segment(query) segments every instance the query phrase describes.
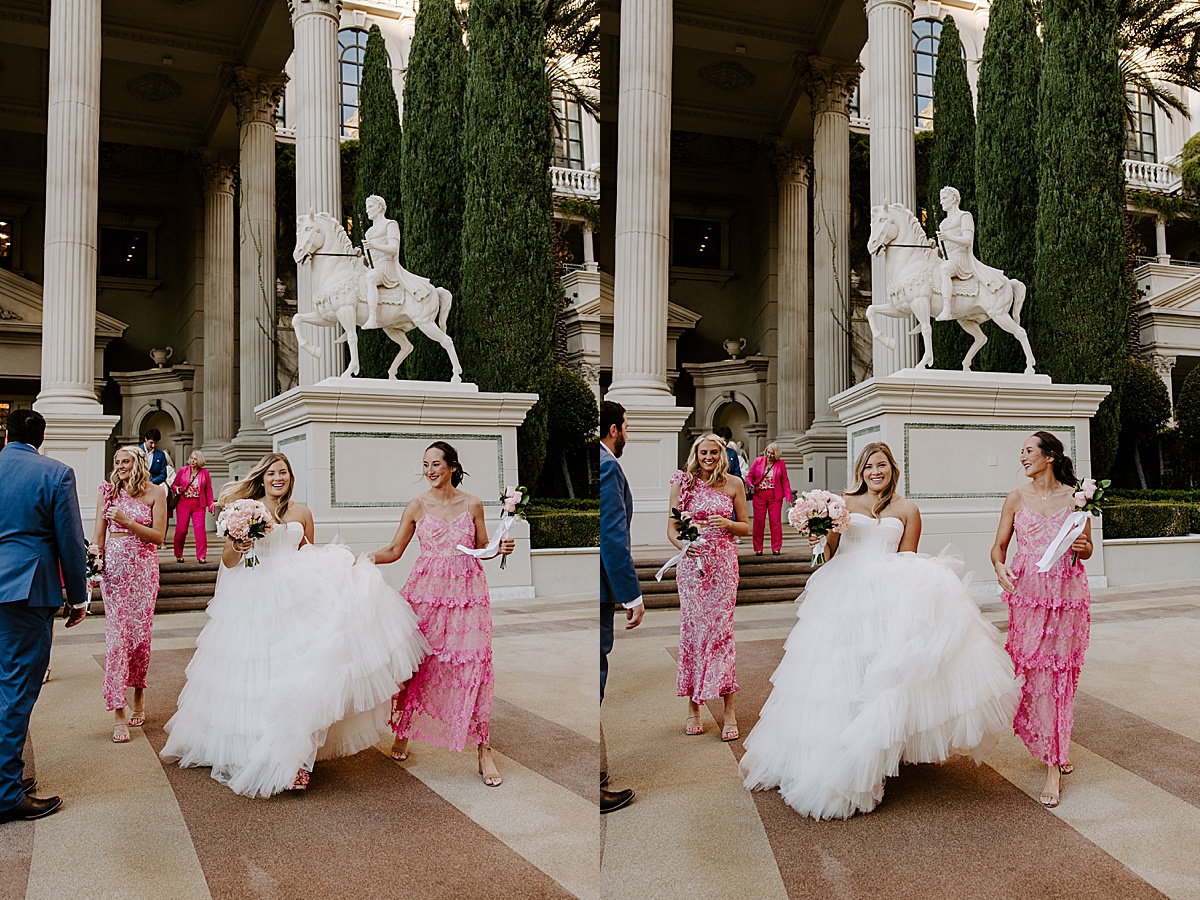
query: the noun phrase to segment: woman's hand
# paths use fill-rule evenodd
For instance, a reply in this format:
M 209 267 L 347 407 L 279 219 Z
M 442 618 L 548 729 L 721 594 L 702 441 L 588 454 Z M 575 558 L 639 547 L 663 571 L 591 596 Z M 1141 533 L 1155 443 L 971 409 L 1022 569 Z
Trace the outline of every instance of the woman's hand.
M 704 523 L 704 527 L 722 529 L 727 529 L 733 524 L 733 520 L 723 516 L 717 515 L 710 515 Z
M 118 525 L 125 526 L 129 525 L 131 521 L 124 511 L 119 508 L 111 505 L 104 513 L 105 518 L 110 522 Z
M 808 534 L 808 541 L 810 548 L 810 550 L 815 548 L 821 540 L 821 536 L 813 534 Z
M 515 548 L 515 539 L 506 538 L 501 540 L 498 551 L 498 555 L 508 555 L 514 552 Z
M 1075 552 L 1082 554 L 1092 550 L 1092 542 L 1081 533 L 1072 543 L 1070 549 Z
M 1015 581 L 1015 577 L 1008 565 L 1004 563 L 996 563 L 994 567 L 999 583 L 1003 590 L 1009 593 L 1016 593 Z
M 362 553 L 355 559 L 355 565 L 365 562 L 372 564 L 376 563 L 374 553 Z
M 251 549 L 254 541 L 250 540 L 240 541 L 233 538 L 232 542 L 235 549 L 239 554 L 245 556 Z

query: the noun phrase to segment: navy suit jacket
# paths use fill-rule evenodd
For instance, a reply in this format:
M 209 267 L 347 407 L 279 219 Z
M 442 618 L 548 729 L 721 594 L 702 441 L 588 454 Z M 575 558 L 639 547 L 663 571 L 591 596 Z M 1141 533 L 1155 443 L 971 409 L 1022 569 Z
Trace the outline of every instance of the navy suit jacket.
M 625 475 L 618 461 L 602 443 L 600 449 L 600 510 L 601 604 L 625 604 L 637 599 L 642 593 L 632 558 L 630 528 L 633 515 L 633 497 Z
M 152 483 L 157 484 L 164 484 L 167 478 L 167 460 L 165 451 L 157 448 L 148 456 L 148 466 Z M 141 448 L 145 451 L 144 443 Z
M 0 454 L 0 603 L 26 601 L 30 607 L 58 607 L 62 605 L 64 582 L 69 605 L 81 605 L 89 599 L 86 584 L 86 544 L 73 469 L 57 460 L 42 456 L 31 445 L 11 441 Z

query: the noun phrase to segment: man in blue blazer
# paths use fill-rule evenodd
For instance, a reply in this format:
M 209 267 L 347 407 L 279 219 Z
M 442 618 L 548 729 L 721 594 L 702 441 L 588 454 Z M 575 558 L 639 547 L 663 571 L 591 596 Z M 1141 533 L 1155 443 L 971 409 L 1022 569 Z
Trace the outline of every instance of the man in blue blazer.
M 150 428 L 143 437 L 142 448 L 146 454 L 152 483 L 161 485 L 166 482 L 168 474 L 168 462 L 166 452 L 156 447 L 161 438 L 161 432 L 156 428 Z
M 4 451 L 0 455 L 0 822 L 41 818 L 56 811 L 62 803 L 59 797 L 40 799 L 32 796 L 33 780 L 23 778 L 22 754 L 31 715 L 49 662 L 53 619 L 63 604 L 64 585 L 71 610 L 67 628 L 83 620 L 87 605 L 86 545 L 73 470 L 61 462 L 39 455 L 47 423 L 36 411 L 21 409 L 9 414 Z
M 614 622 L 617 605 L 623 606 L 628 622 L 625 628 L 632 629 L 642 621 L 644 605 L 631 551 L 630 526 L 633 514 L 632 492 L 618 460 L 626 443 L 626 417 L 624 408 L 616 402 L 602 401 L 600 420 L 601 438 L 600 459 L 601 604 L 600 675 L 601 702 L 603 698 L 608 668 L 608 655 L 614 645 Z M 619 809 L 633 800 L 633 790 L 611 792 L 606 789 L 607 775 L 601 773 L 601 813 L 607 813 Z

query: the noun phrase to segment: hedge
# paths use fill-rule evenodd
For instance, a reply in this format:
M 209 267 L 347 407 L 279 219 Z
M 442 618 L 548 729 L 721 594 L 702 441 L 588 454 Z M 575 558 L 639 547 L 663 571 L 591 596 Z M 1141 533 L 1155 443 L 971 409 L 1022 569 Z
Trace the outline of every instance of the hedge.
M 1105 491 L 1105 500 L 1132 501 L 1161 501 L 1191 503 L 1200 504 L 1200 489 L 1148 489 L 1126 488 L 1111 488 Z
M 577 511 L 586 510 L 595 511 L 599 510 L 599 499 L 577 498 L 573 499 L 567 498 L 554 498 L 538 497 L 531 500 L 528 508 L 529 512 L 540 512 L 544 510 L 572 510 Z
M 1104 534 L 1105 539 L 1118 539 L 1185 536 L 1194 533 L 1200 533 L 1200 504 L 1161 502 L 1144 502 L 1134 501 L 1106 505 L 1103 512 Z
M 600 518 L 598 503 L 594 509 L 531 509 L 527 514 L 532 549 L 547 549 L 589 547 L 598 547 L 600 542 Z

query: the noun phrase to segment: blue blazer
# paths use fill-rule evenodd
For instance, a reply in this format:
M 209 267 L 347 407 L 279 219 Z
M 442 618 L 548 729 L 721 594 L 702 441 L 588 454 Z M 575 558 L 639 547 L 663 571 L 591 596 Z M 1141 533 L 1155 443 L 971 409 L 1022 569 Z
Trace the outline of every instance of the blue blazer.
M 618 461 L 602 443 L 600 449 L 600 545 L 601 567 L 601 604 L 624 604 L 637 599 L 642 593 L 632 558 L 630 528 L 633 515 L 633 497 L 625 475 Z
M 25 601 L 32 607 L 58 607 L 62 605 L 64 581 L 69 605 L 81 605 L 89 599 L 86 584 L 86 544 L 73 469 L 57 460 L 40 455 L 35 448 L 21 442 L 10 442 L 0 454 L 0 603 Z
M 167 478 L 167 460 L 165 451 L 157 448 L 149 454 L 148 465 L 152 483 L 157 484 L 164 484 Z M 145 446 L 141 444 L 143 451 L 145 450 Z

